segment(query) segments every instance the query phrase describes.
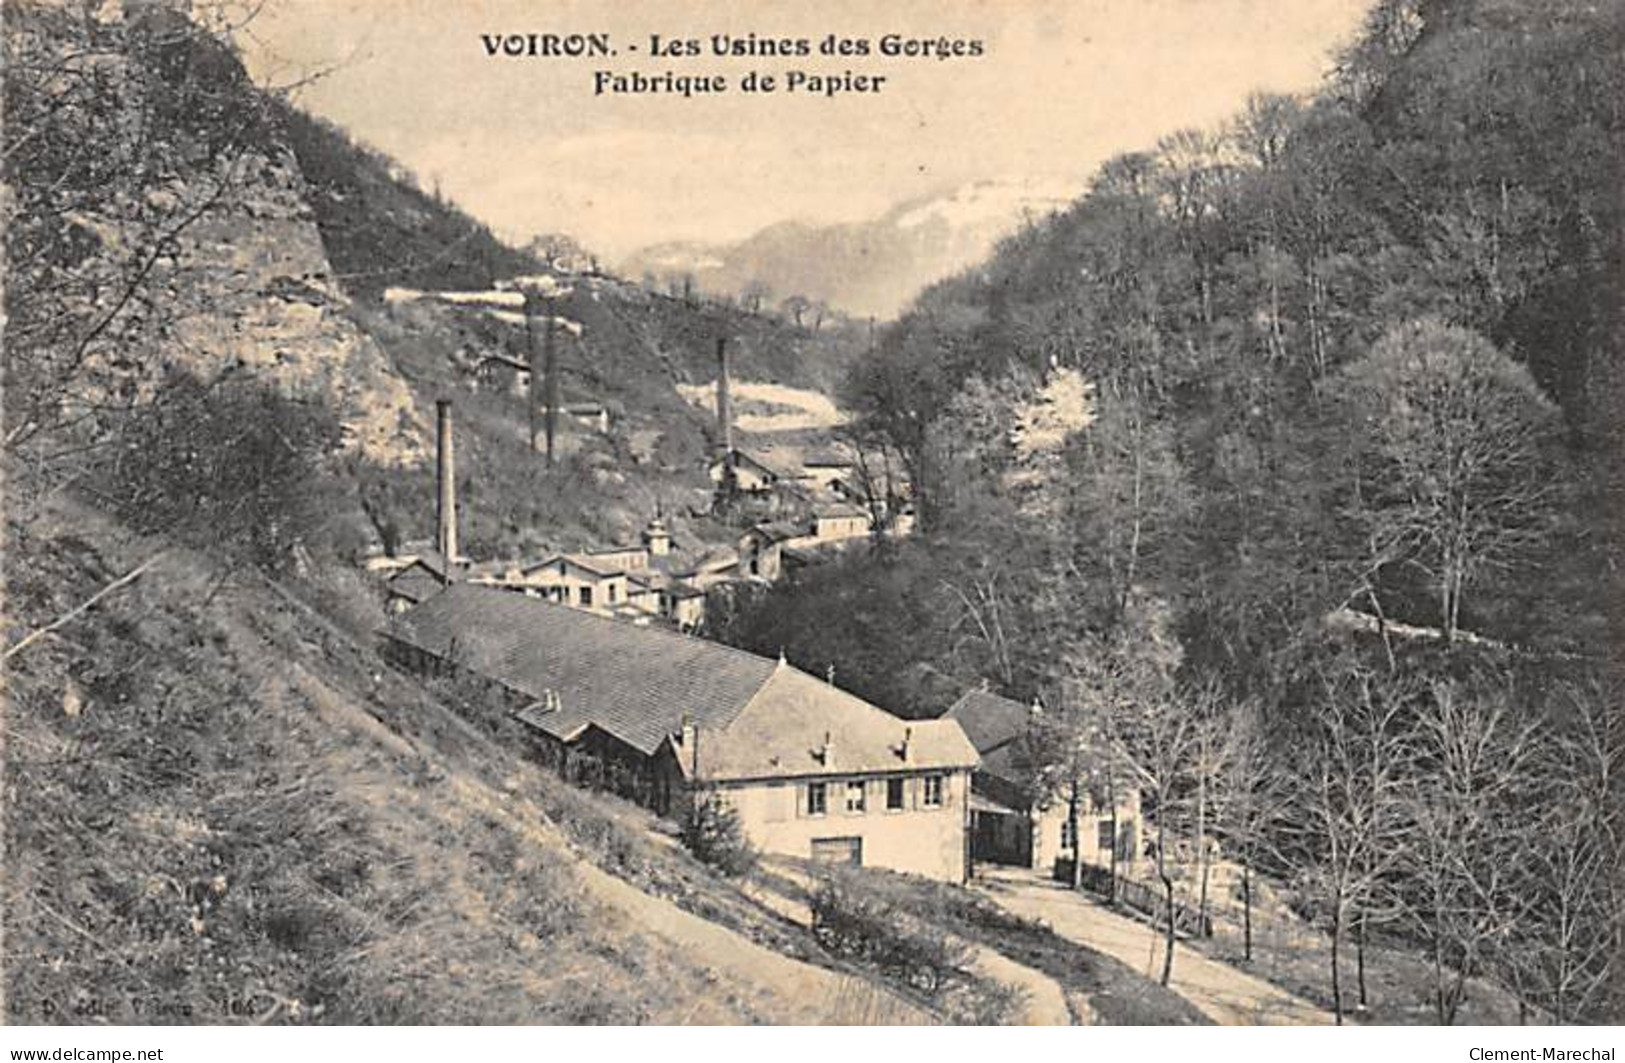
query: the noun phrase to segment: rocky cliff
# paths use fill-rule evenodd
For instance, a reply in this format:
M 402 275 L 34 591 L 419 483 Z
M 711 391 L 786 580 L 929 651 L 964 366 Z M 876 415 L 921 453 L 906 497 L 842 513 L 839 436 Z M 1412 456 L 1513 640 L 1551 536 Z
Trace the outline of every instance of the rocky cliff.
M 351 447 L 383 465 L 421 461 L 423 419 L 383 352 L 350 318 L 348 300 L 333 278 L 301 172 L 274 107 L 251 83 L 229 48 L 165 5 L 111 5 L 83 18 L 46 6 L 7 4 L 7 117 L 23 135 L 7 138 L 8 256 L 13 268 L 8 289 L 8 374 L 30 401 L 7 404 L 14 430 L 71 419 L 82 406 L 103 409 L 148 395 L 180 369 L 204 381 L 248 374 L 292 395 L 322 398 L 341 419 Z

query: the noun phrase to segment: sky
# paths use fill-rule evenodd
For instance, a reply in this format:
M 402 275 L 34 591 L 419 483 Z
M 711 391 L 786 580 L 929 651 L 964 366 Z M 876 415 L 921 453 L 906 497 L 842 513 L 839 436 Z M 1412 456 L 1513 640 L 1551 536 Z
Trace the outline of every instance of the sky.
M 1315 89 L 1329 68 L 1332 51 L 1352 36 L 1369 0 L 599 0 L 270 0 L 239 37 L 253 76 L 272 87 L 296 84 L 295 101 L 397 159 L 509 240 L 562 231 L 613 262 L 642 246 L 674 240 L 733 241 L 778 221 L 847 222 L 877 216 L 894 204 L 980 179 L 1086 177 L 1104 160 L 1183 127 L 1211 127 L 1237 111 L 1252 91 L 1301 92 Z M 822 38 L 981 39 L 984 55 L 958 58 L 720 58 L 709 54 L 711 34 Z M 488 57 L 482 34 L 609 34 L 614 57 Z M 730 91 L 718 96 L 594 95 L 595 71 L 727 77 Z M 881 91 L 826 97 L 781 91 L 791 71 L 885 76 Z M 649 54 L 651 37 L 700 40 L 705 56 L 656 59 Z M 740 93 L 738 80 L 751 70 L 778 75 L 781 92 Z

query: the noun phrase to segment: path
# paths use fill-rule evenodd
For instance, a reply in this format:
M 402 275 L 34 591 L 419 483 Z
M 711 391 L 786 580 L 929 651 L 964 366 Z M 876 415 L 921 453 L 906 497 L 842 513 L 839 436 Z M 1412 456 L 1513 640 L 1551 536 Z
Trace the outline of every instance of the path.
M 1163 935 L 1145 924 L 1110 911 L 1090 898 L 1033 872 L 1014 869 L 992 869 L 976 886 L 1011 913 L 1046 922 L 1058 935 L 1112 956 L 1154 979 L 1160 976 Z M 1332 1014 L 1264 980 L 1207 957 L 1188 947 L 1176 949 L 1170 987 L 1217 1023 L 1229 1025 L 1317 1025 L 1333 1023 Z

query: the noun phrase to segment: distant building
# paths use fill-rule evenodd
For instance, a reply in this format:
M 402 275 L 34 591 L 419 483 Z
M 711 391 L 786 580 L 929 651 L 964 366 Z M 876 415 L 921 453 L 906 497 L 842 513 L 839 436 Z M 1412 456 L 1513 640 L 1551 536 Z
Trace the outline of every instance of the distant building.
M 845 503 L 835 503 L 815 507 L 811 521 L 811 542 L 800 545 L 815 545 L 868 536 L 872 530 L 873 518 L 868 509 Z
M 693 563 L 684 561 L 674 553 L 672 537 L 663 519 L 657 515 L 642 532 L 642 545 L 606 547 L 553 555 L 538 563 L 490 562 L 470 567 L 465 581 L 515 592 L 580 609 L 638 620 L 659 616 L 682 628 L 694 628 L 703 620 L 705 595 L 702 588 L 684 581 L 699 580 L 702 585 L 732 576 L 737 557 L 731 553 Z
M 388 606 L 391 611 L 399 612 L 418 604 L 443 590 L 452 580 L 451 570 L 442 556 L 432 551 L 423 551 L 389 577 L 385 585 Z
M 626 571 L 603 564 L 590 557 L 578 554 L 561 554 L 522 569 L 518 578 L 504 581 L 505 586 L 559 604 L 607 613 L 630 605 L 630 592 Z
M 661 615 L 671 620 L 684 630 L 695 630 L 705 619 L 706 592 L 692 584 L 679 580 L 672 580 L 659 590 L 659 610 Z
M 748 839 L 764 852 L 885 868 L 959 882 L 967 876 L 970 777 L 979 757 L 955 720 L 907 722 L 787 664 L 662 629 L 638 627 L 491 588 L 460 584 L 401 615 L 382 633 L 387 656 L 402 666 L 433 672 L 456 670 L 483 677 L 529 729 L 539 752 L 569 774 L 592 773 L 665 814 L 679 818 L 696 798 L 716 794 L 735 808 Z
M 743 450 L 736 449 L 731 452 L 731 462 L 737 490 L 746 495 L 765 495 L 777 488 L 792 484 L 794 476 L 761 458 Z M 710 467 L 710 476 L 713 484 L 720 488 L 724 482 L 729 462 L 727 455 L 715 459 Z
M 1081 839 L 1071 838 L 1070 794 L 1062 791 L 1034 795 L 1035 764 L 1042 758 L 1029 744 L 1034 712 L 1042 710 L 975 688 L 953 704 L 941 718 L 959 723 L 981 756 L 973 782 L 972 853 L 976 860 L 1050 870 L 1057 859 L 1069 860 L 1078 853 L 1086 865 L 1109 867 L 1115 842 L 1120 870 L 1127 870 L 1137 858 L 1143 827 L 1138 789 L 1124 781 L 1114 810 L 1103 794 L 1080 793 L 1077 821 Z
M 830 491 L 848 489 L 853 476 L 854 464 L 850 458 L 833 449 L 820 449 L 810 451 L 803 456 L 798 479 L 820 491 Z
M 779 579 L 782 572 L 782 550 L 785 544 L 798 538 L 800 530 L 788 522 L 768 522 L 755 525 L 744 532 L 739 539 L 738 552 L 739 561 L 738 570 L 741 578 L 757 579 L 772 581 Z
M 603 404 L 592 401 L 567 402 L 562 408 L 564 413 L 578 424 L 600 434 L 608 434 L 611 426 L 610 414 Z
M 594 549 L 580 552 L 582 556 L 598 566 L 623 572 L 630 572 L 646 570 L 650 567 L 650 553 L 646 546 L 628 546 Z

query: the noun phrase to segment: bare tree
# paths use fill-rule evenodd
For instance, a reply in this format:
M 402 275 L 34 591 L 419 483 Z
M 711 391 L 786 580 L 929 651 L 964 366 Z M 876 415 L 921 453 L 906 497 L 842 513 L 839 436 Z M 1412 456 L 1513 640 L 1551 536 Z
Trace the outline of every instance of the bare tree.
M 1618 724 L 1619 687 L 1600 679 L 1563 683 L 1553 701 L 1553 720 L 1544 731 L 1528 766 L 1530 775 L 1543 783 L 1537 797 L 1520 810 L 1527 817 L 1524 858 L 1511 869 L 1528 904 L 1523 934 L 1505 950 L 1504 968 L 1515 984 L 1533 989 L 1559 1023 L 1605 1017 L 1609 983 L 1625 943 L 1620 922 L 1625 893 L 1620 874 L 1622 814 L 1615 794 L 1625 756 Z
M 1240 865 L 1243 912 L 1243 959 L 1253 960 L 1254 875 L 1262 858 L 1275 850 L 1274 840 L 1288 812 L 1288 787 L 1271 751 L 1261 709 L 1252 701 L 1236 705 L 1227 716 L 1229 754 L 1224 765 L 1225 777 L 1216 811 L 1217 831 L 1231 857 Z
M 1409 785 L 1410 844 L 1403 849 L 1407 923 L 1415 938 L 1426 945 L 1431 959 L 1435 1016 L 1440 1025 L 1453 1024 L 1465 997 L 1467 980 L 1484 969 L 1497 944 L 1515 935 L 1524 905 L 1516 871 L 1527 857 L 1523 819 L 1534 795 L 1529 784 L 1537 722 L 1515 709 L 1502 684 L 1481 683 L 1475 690 L 1453 681 L 1436 681 L 1426 696 L 1418 698 L 1416 745 L 1419 767 Z
M 1393 329 L 1337 379 L 1334 392 L 1350 414 L 1357 480 L 1344 513 L 1369 542 L 1369 565 L 1420 572 L 1434 589 L 1445 640 L 1457 639 L 1465 595 L 1485 573 L 1508 568 L 1541 539 L 1554 491 L 1545 453 L 1557 414 L 1526 371 L 1470 330 L 1426 320 Z
M 1330 975 L 1335 1021 L 1342 1024 L 1345 1008 L 1341 950 L 1351 924 L 1382 900 L 1381 889 L 1411 841 L 1406 819 L 1408 782 L 1415 767 L 1413 740 L 1405 721 L 1405 708 L 1413 685 L 1350 660 L 1330 663 L 1319 671 L 1309 726 L 1298 750 L 1297 770 L 1292 778 L 1292 801 L 1298 816 L 1284 830 L 1300 882 L 1320 903 L 1330 939 Z
M 1138 787 L 1156 824 L 1155 867 L 1165 896 L 1164 951 L 1160 980 L 1165 986 L 1171 980 L 1177 936 L 1175 887 L 1169 855 L 1179 836 L 1180 795 L 1191 774 L 1198 737 L 1200 714 L 1191 710 L 1192 692 L 1177 689 L 1165 662 L 1126 652 L 1120 646 L 1117 652 L 1080 654 L 1075 658 L 1077 697 L 1094 706 L 1097 730 L 1105 753 L 1113 764 L 1121 766 L 1129 784 Z

